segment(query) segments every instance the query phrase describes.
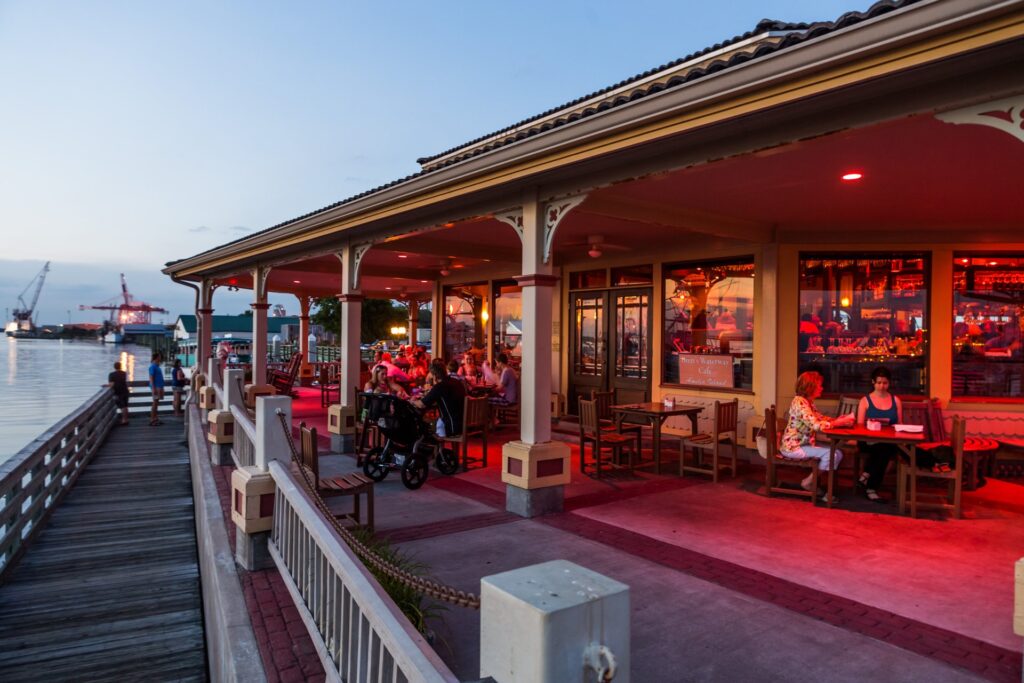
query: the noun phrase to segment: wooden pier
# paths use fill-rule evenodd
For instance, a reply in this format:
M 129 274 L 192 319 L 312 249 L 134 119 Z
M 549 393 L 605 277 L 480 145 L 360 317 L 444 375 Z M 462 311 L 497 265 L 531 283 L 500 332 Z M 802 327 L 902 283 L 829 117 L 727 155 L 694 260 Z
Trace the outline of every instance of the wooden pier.
M 207 680 L 207 671 L 189 460 L 181 419 L 163 415 L 164 425 L 150 428 L 147 415 L 134 414 L 130 426 L 114 427 L 28 549 L 0 586 L 0 678 L 6 682 L 76 680 Z

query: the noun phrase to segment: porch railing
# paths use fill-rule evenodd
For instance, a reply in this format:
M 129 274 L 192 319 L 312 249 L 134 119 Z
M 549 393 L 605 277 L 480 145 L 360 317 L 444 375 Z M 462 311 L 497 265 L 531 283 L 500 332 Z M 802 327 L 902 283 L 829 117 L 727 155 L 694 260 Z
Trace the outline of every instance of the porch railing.
M 256 430 L 255 423 L 250 417 L 246 409 L 237 405 L 231 405 L 230 411 L 234 419 L 234 434 L 231 452 L 232 458 L 236 467 L 246 467 L 255 465 L 255 456 Z
M 292 477 L 287 464 L 275 460 L 268 463 L 276 488 L 270 552 L 297 605 L 304 608 L 308 628 L 320 636 L 316 644 L 331 680 L 374 683 L 412 681 L 457 683 L 458 679 L 416 631 L 348 547 L 328 525 L 307 495 Z
M 14 564 L 74 483 L 103 441 L 117 418 L 117 411 L 112 392 L 104 387 L 80 407 L 49 429 L 0 467 L 0 577 Z

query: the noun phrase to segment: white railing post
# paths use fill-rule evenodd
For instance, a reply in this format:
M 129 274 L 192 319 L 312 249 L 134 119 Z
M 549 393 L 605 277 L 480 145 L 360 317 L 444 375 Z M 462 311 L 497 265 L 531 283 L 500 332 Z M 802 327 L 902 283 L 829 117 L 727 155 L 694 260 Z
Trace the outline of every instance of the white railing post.
M 217 409 L 209 411 L 207 418 L 208 424 L 208 439 L 210 446 L 211 463 L 215 465 L 221 465 L 230 463 L 231 451 L 234 446 L 234 432 L 237 427 L 231 412 L 231 406 L 236 405 L 244 408 L 243 388 L 244 378 L 244 371 L 237 369 L 228 369 L 224 374 L 222 389 L 217 392 L 219 396 Z
M 630 678 L 630 616 L 629 586 L 565 560 L 556 560 L 483 578 L 481 582 L 481 630 L 480 677 L 490 676 L 498 683 L 559 683 L 563 681 L 613 680 L 617 683 L 628 683 Z
M 232 493 L 233 518 L 236 523 L 236 561 L 249 571 L 266 568 L 273 565 L 273 559 L 269 553 L 268 544 L 270 535 L 269 524 L 251 522 L 251 518 L 268 519 L 258 511 L 262 506 L 261 497 L 273 492 L 274 486 L 269 470 L 269 463 L 276 460 L 288 469 L 291 461 L 291 398 L 282 396 L 261 396 L 256 399 L 256 416 L 254 454 L 255 465 L 236 469 L 232 474 Z M 283 413 L 287 431 L 283 427 L 279 411 Z M 256 510 L 248 510 L 248 506 L 253 506 Z

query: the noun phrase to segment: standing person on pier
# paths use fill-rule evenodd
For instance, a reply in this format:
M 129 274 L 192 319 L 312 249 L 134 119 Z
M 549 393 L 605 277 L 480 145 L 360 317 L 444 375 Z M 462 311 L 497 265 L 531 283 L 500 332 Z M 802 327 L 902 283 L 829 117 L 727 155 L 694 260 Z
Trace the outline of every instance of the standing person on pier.
M 108 376 L 108 387 L 112 389 L 116 407 L 120 409 L 121 415 L 120 425 L 128 425 L 128 409 L 129 389 L 127 383 L 127 375 L 121 368 L 121 362 L 115 362 L 113 365 L 114 370 Z
M 179 416 L 183 415 L 182 400 L 184 389 L 187 384 L 186 377 L 180 359 L 175 359 L 173 365 L 171 372 L 171 383 L 173 394 L 173 411 L 175 416 Z
M 149 383 L 152 394 L 152 403 L 149 426 L 157 426 L 163 423 L 158 418 L 158 410 L 159 404 L 164 395 L 164 389 L 165 383 L 161 365 L 162 357 L 159 351 L 152 354 L 152 361 L 148 369 L 149 379 Z

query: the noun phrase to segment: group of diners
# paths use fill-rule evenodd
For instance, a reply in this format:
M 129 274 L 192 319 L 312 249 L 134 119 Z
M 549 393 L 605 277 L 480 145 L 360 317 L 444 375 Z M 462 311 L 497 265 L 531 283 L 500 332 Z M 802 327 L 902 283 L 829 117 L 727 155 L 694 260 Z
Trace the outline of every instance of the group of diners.
M 879 366 L 870 375 L 871 391 L 860 399 L 856 412 L 834 417 L 818 412 L 814 402 L 823 392 L 823 376 L 813 371 L 804 372 L 798 377 L 786 427 L 780 438 L 779 452 L 782 457 L 793 460 L 816 459 L 820 472 L 829 472 L 831 445 L 817 445 L 816 435 L 820 432 L 857 425 L 864 427 L 870 420 L 885 425 L 894 425 L 903 423 L 903 407 L 900 398 L 891 392 L 891 374 L 887 368 Z M 879 492 L 890 462 L 903 454 L 895 444 L 858 441 L 857 448 L 866 455 L 864 471 L 855 474 L 858 486 L 870 501 L 883 502 Z M 937 448 L 918 453 L 918 462 L 939 472 L 950 472 L 950 449 Z M 835 448 L 831 464 L 835 469 L 843 459 L 843 449 Z M 813 475 L 808 475 L 801 483 L 801 487 L 808 491 L 813 484 Z
M 505 353 L 498 354 L 493 371 L 487 360 L 478 367 L 472 354 L 466 354 L 461 363 L 455 359 L 447 363 L 441 358 L 426 361 L 426 355 L 422 350 L 414 349 L 408 371 L 404 370 L 389 353 L 378 353 L 369 379 L 362 389 L 367 393 L 389 394 L 410 402 L 422 410 L 436 409 L 438 413 L 436 427 L 438 436 L 458 436 L 462 431 L 464 404 L 467 395 L 487 395 L 490 403 L 497 407 L 516 405 L 519 400 L 518 379 Z

